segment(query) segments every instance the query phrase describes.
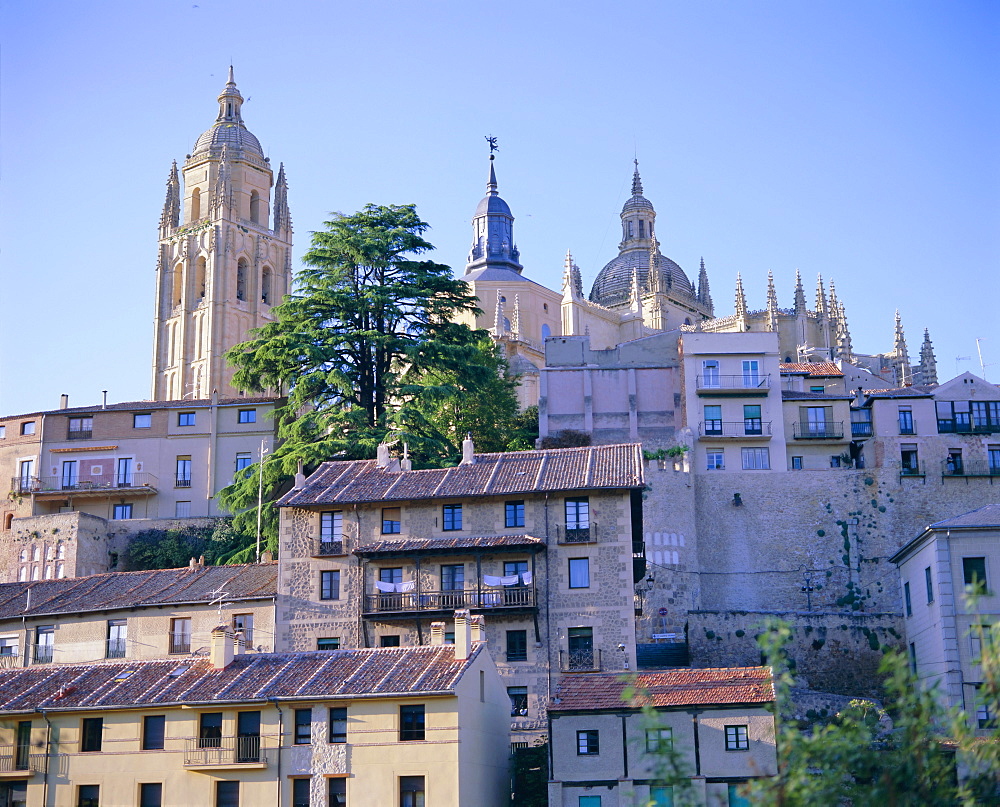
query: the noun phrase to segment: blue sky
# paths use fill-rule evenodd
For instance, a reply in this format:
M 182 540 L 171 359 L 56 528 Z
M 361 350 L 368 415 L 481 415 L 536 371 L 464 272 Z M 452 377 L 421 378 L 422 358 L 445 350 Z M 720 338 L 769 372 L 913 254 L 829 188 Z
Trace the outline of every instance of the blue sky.
M 564 253 L 571 248 L 588 286 L 617 249 L 619 208 L 628 195 L 633 156 L 638 154 L 646 195 L 655 205 L 661 249 L 696 278 L 699 258 L 705 257 L 718 315 L 731 314 L 736 273 L 741 271 L 751 307 L 764 307 L 767 271 L 774 271 L 781 306 L 791 306 L 795 269 L 801 270 L 811 304 L 817 273 L 835 281 L 859 352 L 890 350 L 898 306 L 914 359 L 926 326 L 934 341 L 942 380 L 960 370 L 980 371 L 975 338 L 981 338 L 988 379 L 1000 382 L 999 263 L 1000 251 L 1000 4 L 993 2 L 827 2 L 479 3 L 171 1 L 81 2 L 4 0 L 0 5 L 0 205 L 0 413 L 56 408 L 62 392 L 75 404 L 148 397 L 157 227 L 170 160 L 182 161 L 201 132 L 210 127 L 230 60 L 245 99 L 244 118 L 274 162 L 287 166 L 297 261 L 330 211 L 352 212 L 368 202 L 416 204 L 438 249 L 434 257 L 462 272 L 471 239 L 469 220 L 486 187 L 486 133 L 500 137 L 497 170 L 501 193 L 511 206 L 525 274 L 558 289 Z

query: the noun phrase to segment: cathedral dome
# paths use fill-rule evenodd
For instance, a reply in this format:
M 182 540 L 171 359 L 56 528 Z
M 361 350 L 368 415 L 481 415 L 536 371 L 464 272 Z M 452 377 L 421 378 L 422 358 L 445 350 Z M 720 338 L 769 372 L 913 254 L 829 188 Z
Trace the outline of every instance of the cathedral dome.
M 640 289 L 645 290 L 649 288 L 649 250 L 636 249 L 623 252 L 606 264 L 595 280 L 590 296 L 590 301 L 606 307 L 618 305 L 629 300 L 631 294 L 633 273 L 637 272 Z M 663 291 L 687 295 L 692 297 L 696 296 L 695 289 L 681 267 L 674 261 L 660 254 L 656 261 L 656 271 L 660 272 L 659 285 Z
M 497 195 L 491 194 L 483 198 L 476 209 L 475 216 L 483 216 L 493 213 L 512 216 L 511 210 L 505 201 Z
M 218 97 L 220 109 L 216 122 L 197 139 L 192 154 L 221 149 L 224 145 L 229 148 L 253 152 L 263 158 L 263 151 L 258 140 L 246 127 L 241 116 L 241 106 L 244 100 L 235 83 L 232 66 L 230 66 L 227 84 Z

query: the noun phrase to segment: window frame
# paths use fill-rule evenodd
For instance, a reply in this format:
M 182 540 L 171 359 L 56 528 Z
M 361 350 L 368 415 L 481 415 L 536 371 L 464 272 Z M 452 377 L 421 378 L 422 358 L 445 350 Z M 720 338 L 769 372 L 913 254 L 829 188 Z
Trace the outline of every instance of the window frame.
M 506 687 L 511 709 L 510 713 L 512 717 L 526 716 L 528 712 L 528 696 L 529 694 L 527 686 Z
M 77 799 L 76 803 L 77 807 L 99 807 L 100 799 L 100 785 L 96 784 L 79 784 L 77 787 Z M 85 790 L 87 791 L 85 796 Z
M 987 559 L 986 556 L 963 556 L 962 559 L 964 586 L 971 586 L 980 593 L 985 593 L 988 589 Z M 979 574 L 980 568 L 969 568 L 974 565 L 981 568 L 981 578 Z M 969 563 L 978 561 L 979 563 Z
M 725 751 L 745 752 L 750 750 L 750 745 L 748 724 L 726 724 L 724 727 Z
M 139 807 L 162 807 L 163 799 L 163 783 L 157 782 L 152 783 L 148 782 L 139 784 Z
M 592 523 L 591 518 L 589 496 L 579 496 L 575 497 L 565 497 L 564 504 L 565 527 L 567 531 L 574 530 L 583 530 L 590 529 Z
M 343 510 L 332 510 L 328 511 L 321 511 L 320 515 L 319 534 L 321 543 L 334 543 L 343 541 Z
M 706 449 L 706 470 L 725 470 L 725 456 L 724 449 L 713 449 Z
M 906 617 L 912 617 L 912 603 L 910 585 L 909 581 L 904 581 L 903 589 L 904 597 L 905 613 Z
M 238 409 L 237 424 L 257 423 L 256 415 L 258 411 L 255 408 L 251 409 Z
M 135 413 L 133 416 L 133 429 L 146 429 L 151 428 L 152 422 L 152 413 Z M 140 424 L 140 418 L 144 418 L 145 420 L 142 426 Z
M 294 710 L 293 721 L 293 745 L 312 745 L 312 708 L 298 708 Z
M 80 728 L 79 753 L 101 753 L 103 744 L 103 717 L 89 717 L 81 719 Z
M 188 427 L 196 425 L 196 412 L 194 411 L 177 412 L 177 427 Z
M 320 570 L 319 600 L 324 601 L 335 601 L 340 600 L 341 589 L 340 582 L 340 570 Z
M 742 470 L 771 470 L 769 451 L 769 447 L 741 447 L 741 462 Z M 748 464 L 748 459 L 752 460 L 751 464 Z
M 514 500 L 505 502 L 505 528 L 521 528 L 525 527 L 525 504 L 524 500 Z
M 576 746 L 577 756 L 598 756 L 600 753 L 600 743 L 599 730 L 595 729 L 576 730 Z
M 462 507 L 462 503 L 442 504 L 442 531 L 461 531 L 463 528 L 462 524 L 463 520 Z
M 341 642 L 340 637 L 317 637 L 317 651 L 332 652 L 340 649 Z M 335 646 L 327 647 L 322 646 L 323 643 L 336 643 Z
M 426 710 L 424 704 L 400 704 L 399 709 L 399 742 L 417 742 L 426 740 Z
M 401 534 L 401 507 L 386 507 L 382 509 L 382 525 L 381 534 Z M 387 516 L 395 515 L 396 519 L 387 518 Z
M 330 707 L 328 714 L 328 744 L 346 744 L 348 733 L 348 711 L 347 707 Z M 334 729 L 341 723 L 344 730 L 338 731 Z
M 513 629 L 506 631 L 505 656 L 507 662 L 519 662 L 528 660 L 527 644 L 527 629 Z M 520 637 L 513 642 L 512 637 Z M 512 652 L 512 645 L 514 649 Z
M 113 503 L 112 520 L 127 520 L 133 518 L 133 503 L 129 502 Z
M 925 584 L 927 599 L 927 603 L 930 604 L 934 602 L 934 595 L 932 573 L 932 566 L 927 566 L 924 571 L 925 577 Z
M 591 583 L 590 570 L 590 557 L 568 558 L 567 573 L 568 571 L 567 586 L 570 589 L 583 589 L 590 588 Z M 585 583 L 579 583 L 580 568 L 584 570 Z M 578 583 L 573 583 L 575 578 Z
M 673 749 L 673 740 L 672 727 L 662 727 L 648 728 L 645 731 L 645 749 L 646 753 L 660 753 Z
M 140 750 L 163 750 L 165 746 L 166 732 L 166 714 L 160 714 L 158 715 L 145 715 L 143 718 L 141 743 Z M 158 728 L 151 731 L 151 727 L 158 725 Z

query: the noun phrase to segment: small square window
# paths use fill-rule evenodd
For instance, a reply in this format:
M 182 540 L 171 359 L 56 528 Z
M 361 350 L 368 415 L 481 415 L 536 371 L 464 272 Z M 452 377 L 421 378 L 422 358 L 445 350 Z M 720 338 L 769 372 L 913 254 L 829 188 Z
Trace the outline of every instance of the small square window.
M 329 709 L 329 742 L 336 744 L 347 742 L 347 707 L 335 707 Z
M 707 470 L 725 470 L 724 451 L 722 450 L 708 449 L 706 453 L 706 466 Z
M 253 457 L 251 452 L 241 452 L 236 454 L 235 461 L 235 469 L 237 473 L 246 469 L 253 464 Z
M 34 421 L 22 422 L 20 429 L 21 436 L 35 435 L 36 424 Z
M 194 426 L 195 424 L 196 412 L 179 412 L 178 417 L 177 426 Z
M 151 428 L 151 413 L 141 413 L 139 414 L 134 414 L 133 419 L 133 427 L 137 429 L 142 429 Z
M 568 562 L 569 566 L 569 588 L 586 588 L 590 586 L 589 565 L 589 558 L 570 558 Z
M 79 785 L 78 790 L 77 807 L 99 807 L 100 797 L 100 786 L 95 784 Z
M 650 753 L 658 753 L 672 749 L 673 745 L 672 728 L 658 728 L 654 729 L 647 729 L 645 733 L 645 739 L 646 751 Z
M 340 571 L 332 571 L 326 570 L 320 572 L 320 600 L 340 600 Z
M 238 411 L 238 422 L 242 424 L 245 423 L 256 423 L 256 409 L 242 409 Z
M 576 732 L 577 738 L 577 755 L 599 755 L 599 732 L 596 730 L 581 730 Z
M 401 510 L 398 506 L 391 508 L 383 508 L 382 513 L 382 534 L 399 534 L 401 530 Z
M 177 501 L 175 504 L 175 517 L 180 518 L 188 518 L 191 514 L 191 501 Z
M 749 751 L 748 726 L 744 725 L 729 725 L 725 727 L 725 748 L 729 751 Z
M 443 529 L 446 531 L 457 531 L 462 529 L 462 504 L 448 504 L 443 506 Z
M 793 456 L 791 459 L 791 468 L 794 470 L 803 470 L 803 456 Z
M 340 637 L 322 637 L 317 639 L 317 650 L 324 651 L 332 651 L 340 649 Z
M 505 503 L 505 528 L 524 527 L 525 523 L 524 501 L 510 501 Z

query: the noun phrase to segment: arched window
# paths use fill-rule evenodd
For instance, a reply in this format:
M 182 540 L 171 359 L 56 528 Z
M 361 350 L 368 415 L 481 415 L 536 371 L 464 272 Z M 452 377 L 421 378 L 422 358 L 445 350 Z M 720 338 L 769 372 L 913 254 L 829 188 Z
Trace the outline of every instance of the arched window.
M 645 222 L 640 219 L 638 223 L 639 238 L 645 238 Z
M 251 192 L 250 203 L 250 218 L 254 223 L 261 224 L 261 202 L 259 192 L 255 190 Z
M 57 559 L 61 560 L 65 559 L 65 544 L 59 544 L 57 551 Z
M 633 237 L 633 223 L 630 219 L 627 223 L 627 237 Z
M 20 553 L 20 562 L 25 563 L 28 558 L 28 552 L 26 548 L 23 548 Z M 12 516 L 12 513 L 7 515 Z
M 541 328 L 541 334 L 543 341 L 551 336 L 551 330 L 549 324 L 543 324 Z
M 241 258 L 238 262 L 236 284 L 236 296 L 237 300 L 245 301 L 246 299 L 247 260 Z
M 19 581 L 27 581 L 28 571 L 26 566 L 21 566 L 19 574 Z
M 195 188 L 192 193 L 191 200 L 191 221 L 198 221 L 201 217 L 201 193 L 200 188 Z
M 265 266 L 262 271 L 261 284 L 261 296 L 262 302 L 268 305 L 272 305 L 271 296 L 272 271 L 271 268 Z
M 206 295 L 206 281 L 207 265 L 206 258 L 204 256 L 197 258 L 196 266 L 195 289 L 195 293 L 199 299 L 203 299 Z
M 3 526 L 3 530 L 11 530 L 12 520 L 14 516 L 13 512 L 7 512 L 4 517 Z
M 40 549 L 37 545 L 33 545 L 31 549 L 31 555 L 33 561 L 39 561 L 41 556 Z
M 174 266 L 172 281 L 172 306 L 180 306 L 182 301 L 183 277 L 183 265 L 179 262 Z

